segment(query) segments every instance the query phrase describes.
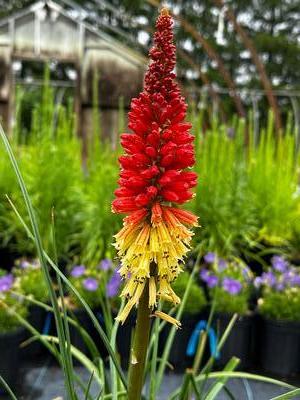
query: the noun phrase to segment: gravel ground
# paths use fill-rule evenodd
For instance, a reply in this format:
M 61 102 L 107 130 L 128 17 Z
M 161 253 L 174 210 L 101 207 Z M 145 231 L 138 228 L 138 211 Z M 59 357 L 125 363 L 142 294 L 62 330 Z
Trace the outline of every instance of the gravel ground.
M 62 375 L 60 369 L 54 365 L 50 358 L 45 358 L 38 367 L 28 364 L 24 367 L 20 375 L 18 394 L 18 400 L 66 400 L 64 393 L 64 384 Z M 236 400 L 268 400 L 285 392 L 284 389 L 273 385 L 260 382 L 232 379 L 227 386 Z M 166 375 L 160 394 L 159 392 L 158 400 L 167 400 L 169 394 L 176 389 L 183 379 L 181 374 L 170 373 Z M 88 374 L 82 367 L 75 367 L 83 382 L 87 382 L 89 378 Z M 222 391 L 217 398 L 219 400 L 228 400 L 228 395 Z M 98 385 L 94 384 L 91 391 L 92 397 L 96 397 Z M 7 399 L 3 394 L 0 397 L 1 400 Z M 296 398 L 300 399 L 300 396 Z

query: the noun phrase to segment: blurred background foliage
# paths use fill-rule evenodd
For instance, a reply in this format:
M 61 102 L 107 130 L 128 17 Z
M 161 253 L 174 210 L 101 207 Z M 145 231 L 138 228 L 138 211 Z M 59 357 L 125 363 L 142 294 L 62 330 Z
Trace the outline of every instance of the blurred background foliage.
M 274 88 L 291 88 L 295 90 L 300 87 L 300 72 L 298 67 L 300 60 L 299 27 L 300 11 L 299 2 L 287 0 L 249 0 L 231 0 L 224 3 L 232 9 L 238 21 L 252 40 L 264 64 L 268 75 Z M 224 16 L 225 9 L 219 6 L 220 2 L 216 1 L 180 0 L 169 0 L 164 2 L 177 15 L 184 18 L 207 40 L 209 44 L 220 56 L 237 85 L 243 87 L 260 88 L 260 81 L 249 52 L 238 36 L 232 25 Z M 154 5 L 160 3 L 149 0 L 74 0 L 55 0 L 64 7 L 77 7 L 77 12 L 82 19 L 107 32 L 120 40 L 137 48 L 142 52 L 147 53 L 156 16 Z M 224 82 L 217 69 L 215 62 L 210 59 L 204 49 L 182 25 L 177 20 L 175 29 L 177 46 L 187 54 L 206 74 L 211 82 L 224 86 Z M 192 84 L 202 85 L 198 72 L 178 53 L 179 71 L 182 78 Z M 34 3 L 34 0 L 0 0 L 0 17 L 4 17 Z M 58 68 L 56 73 L 63 77 L 64 72 Z
M 284 253 L 295 260 L 299 260 L 300 206 L 299 179 L 299 155 L 295 131 L 289 117 L 282 137 L 276 138 L 272 113 L 269 113 L 267 126 L 261 128 L 260 136 L 256 137 L 251 124 L 234 116 L 228 124 L 224 124 L 214 117 L 209 121 L 209 128 L 202 130 L 203 118 L 208 118 L 205 110 L 197 111 L 190 106 L 189 118 L 193 124 L 197 163 L 195 168 L 199 175 L 199 182 L 196 191 L 197 197 L 186 206 L 200 216 L 201 228 L 197 229 L 194 239 L 195 244 L 200 244 L 204 252 L 213 251 L 225 257 L 232 255 L 241 256 L 249 262 L 259 259 L 267 253 Z M 100 141 L 99 128 L 89 139 L 89 158 L 82 164 L 82 144 L 76 133 L 75 118 L 71 105 L 56 104 L 52 90 L 46 80 L 41 96 L 42 100 L 33 107 L 30 130 L 26 130 L 26 141 L 23 136 L 25 128 L 20 126 L 17 117 L 12 143 L 23 173 L 38 216 L 45 247 L 49 252 L 53 252 L 51 226 L 54 215 L 58 256 L 62 263 L 78 261 L 94 266 L 104 257 L 113 257 L 113 235 L 121 227 L 121 216 L 112 214 L 111 205 L 119 173 L 118 158 L 120 150 L 112 150 L 111 143 Z M 0 161 L 0 243 L 3 251 L 8 250 L 17 256 L 34 255 L 34 250 L 7 199 L 6 194 L 24 218 L 27 214 L 17 184 L 4 151 Z M 94 117 L 99 122 L 99 116 L 95 110 Z M 120 119 L 124 114 L 124 110 L 120 109 Z M 21 114 L 21 104 L 17 108 Z

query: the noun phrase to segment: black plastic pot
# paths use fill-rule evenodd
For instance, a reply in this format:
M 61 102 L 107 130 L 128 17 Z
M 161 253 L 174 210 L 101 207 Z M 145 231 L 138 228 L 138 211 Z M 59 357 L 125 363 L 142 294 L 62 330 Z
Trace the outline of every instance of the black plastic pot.
M 240 363 L 238 368 L 244 370 L 248 369 L 252 366 L 253 362 L 254 336 L 255 338 L 254 329 L 254 315 L 248 315 L 239 317 L 233 327 L 227 339 L 220 352 L 220 356 L 216 363 L 217 366 L 222 367 L 234 356 L 240 359 Z M 214 326 L 219 339 L 226 329 L 232 317 L 232 314 L 220 313 L 216 313 L 214 320 Z
M 43 331 L 45 324 L 47 313 L 44 309 L 38 306 L 31 306 L 29 309 L 29 313 L 28 322 L 40 333 L 44 333 Z M 39 357 L 43 352 L 45 348 L 43 344 L 37 340 L 33 341 L 33 342 L 22 348 L 21 352 L 23 358 L 26 358 L 32 360 L 32 358 Z M 25 330 L 23 341 L 30 339 L 32 336 L 31 332 Z
M 262 318 L 261 322 L 260 339 L 260 362 L 261 366 L 266 372 L 283 377 L 290 376 L 300 372 L 300 322 L 285 321 L 279 320 L 270 320 Z
M 180 319 L 182 327 L 176 331 L 173 343 L 168 360 L 174 368 L 175 372 L 182 372 L 187 368 L 192 367 L 194 357 L 190 357 L 186 355 L 189 340 L 198 322 L 206 319 L 206 314 L 201 314 L 194 315 L 186 314 Z M 170 331 L 171 326 L 168 324 L 166 328 L 162 332 L 160 344 L 160 352 L 162 353 Z
M 12 389 L 15 390 L 18 380 L 19 371 L 20 365 L 20 350 L 19 346 L 24 336 L 24 329 L 20 328 L 11 332 L 0 334 L 0 374 Z

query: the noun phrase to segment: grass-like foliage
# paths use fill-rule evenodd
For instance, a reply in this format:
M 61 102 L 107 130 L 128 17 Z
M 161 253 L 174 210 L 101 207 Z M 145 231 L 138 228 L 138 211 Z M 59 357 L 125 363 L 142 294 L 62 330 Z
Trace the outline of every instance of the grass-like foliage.
M 245 144 L 245 123 L 233 119 L 231 127 L 215 123 L 203 133 L 196 132 L 197 171 L 199 175 L 199 183 L 196 189 L 197 196 L 192 205 L 195 213 L 199 215 L 202 227 L 197 233 L 195 241 L 204 243 L 206 249 L 216 251 L 225 256 L 232 254 L 253 254 L 260 248 L 277 246 L 283 249 L 296 242 L 296 232 L 299 232 L 300 221 L 299 194 L 297 190 L 299 178 L 299 155 L 297 151 L 297 140 L 288 126 L 281 138 L 277 141 L 274 130 L 272 114 L 270 114 L 267 128 L 261 130 L 260 137 L 256 141 L 251 126 L 247 128 L 249 139 Z

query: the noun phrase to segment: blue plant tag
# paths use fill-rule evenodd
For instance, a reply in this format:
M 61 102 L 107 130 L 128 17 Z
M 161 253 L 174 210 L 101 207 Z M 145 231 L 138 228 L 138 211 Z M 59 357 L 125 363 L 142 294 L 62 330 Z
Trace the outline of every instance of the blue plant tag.
M 197 349 L 199 338 L 200 333 L 203 331 L 207 330 L 207 321 L 203 320 L 200 320 L 196 325 L 193 332 L 192 333 L 188 343 L 186 351 L 186 355 L 191 357 L 195 355 Z M 220 357 L 219 353 L 217 350 L 217 338 L 215 332 L 215 330 L 211 327 L 208 332 L 208 336 L 209 342 L 210 352 L 212 356 L 217 359 Z

